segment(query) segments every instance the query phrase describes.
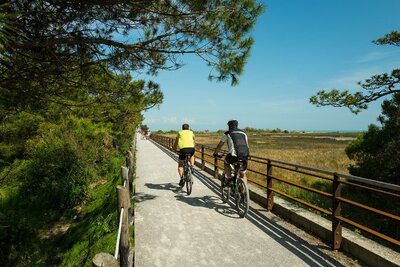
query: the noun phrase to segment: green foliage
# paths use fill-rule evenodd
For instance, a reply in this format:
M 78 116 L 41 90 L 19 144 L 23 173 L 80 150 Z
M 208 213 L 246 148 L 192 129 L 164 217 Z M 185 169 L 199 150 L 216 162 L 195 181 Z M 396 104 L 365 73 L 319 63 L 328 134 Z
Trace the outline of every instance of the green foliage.
M 363 109 L 367 109 L 367 104 L 364 103 L 362 93 L 358 92 L 352 95 L 348 90 L 341 91 L 334 89 L 329 92 L 322 90 L 317 92 L 315 96 L 310 97 L 310 103 L 319 106 L 325 106 L 330 105 L 336 107 L 346 107 L 350 109 L 350 111 L 356 114 L 360 112 L 362 108 Z
M 87 188 L 88 184 L 93 178 L 101 175 L 101 173 L 96 173 L 96 164 L 102 163 L 107 161 L 108 157 L 102 146 L 102 141 L 109 134 L 109 130 L 93 123 L 86 119 L 77 119 L 73 117 L 69 117 L 57 124 L 47 123 L 42 123 L 38 131 L 38 136 L 32 139 L 28 142 L 27 159 L 27 164 L 26 169 L 22 174 L 25 180 L 22 190 L 28 196 L 36 196 L 32 198 L 47 208 L 69 208 L 79 203 L 86 195 Z
M 346 150 L 347 155 L 352 159 L 356 161 L 356 165 L 350 166 L 349 170 L 354 175 L 366 177 L 391 183 L 400 184 L 400 103 L 400 93 L 396 93 L 391 100 L 385 100 L 382 105 L 382 114 L 378 119 L 382 125 L 381 128 L 375 125 L 370 125 L 368 131 L 350 143 Z
M 394 31 L 390 33 L 385 35 L 385 36 L 374 41 L 372 42 L 378 45 L 383 45 L 387 44 L 391 45 L 400 46 L 400 33 L 396 31 Z
M 110 177 L 108 178 L 106 183 L 97 187 L 93 190 L 87 205 L 83 207 L 80 216 L 84 218 L 73 225 L 70 230 L 69 234 L 58 241 L 61 250 L 66 251 L 60 258 L 60 266 L 91 266 L 91 261 L 95 254 L 102 252 L 113 254 L 115 249 L 116 240 L 118 227 L 117 220 L 115 187 L 120 181 L 119 175 L 121 160 L 120 158 L 113 158 L 110 165 L 110 171 L 113 170 L 113 173 L 109 173 Z
M 42 266 L 60 256 L 56 253 L 46 252 L 46 242 L 38 239 L 38 232 L 51 226 L 52 222 L 59 220 L 63 213 L 73 213 L 71 209 L 99 195 L 94 195 L 89 185 L 103 179 L 115 171 L 113 159 L 119 153 L 126 152 L 132 139 L 134 131 L 143 120 L 141 111 L 162 102 L 162 94 L 157 85 L 140 81 L 132 81 L 129 74 L 111 74 L 97 67 L 87 68 L 88 77 L 78 77 L 77 73 L 70 73 L 72 80 L 85 81 L 69 91 L 63 88 L 65 81 L 60 80 L 58 84 L 49 85 L 48 89 L 59 92 L 34 103 L 27 100 L 26 105 L 19 106 L 8 98 L 1 98 L 0 102 L 0 183 L 8 186 L 0 197 L 2 228 L 12 230 L 0 233 L 0 244 L 2 248 L 0 255 L 1 265 L 19 266 L 24 263 L 36 266 Z M 99 227 L 91 232 L 95 238 L 87 242 L 91 247 L 108 231 L 114 228 L 93 223 Z M 15 93 L 15 98 L 22 97 L 11 88 L 5 91 Z M 77 243 L 83 232 L 82 231 L 70 245 Z M 107 201 L 96 209 L 102 212 Z M 62 249 L 63 245 L 58 244 L 54 247 Z M 104 219 L 109 218 L 107 214 L 102 214 Z M 32 90 L 38 89 L 34 84 Z M 27 111 L 19 111 L 20 107 Z
M 363 82 L 358 82 L 358 84 L 365 90 L 352 93 L 348 90 L 341 91 L 334 89 L 328 92 L 324 90 L 318 91 L 316 95 L 310 97 L 309 102 L 317 106 L 323 106 L 346 107 L 352 112 L 356 114 L 362 110 L 367 108 L 369 103 L 388 95 L 394 94 L 400 91 L 399 85 L 400 83 L 400 69 L 394 69 L 390 74 L 386 73 L 375 75 Z M 382 38 L 373 41 L 375 44 L 382 45 L 386 44 L 391 45 L 400 46 L 400 32 L 394 31 L 391 33 L 386 35 Z
M 145 131 L 143 132 L 147 132 L 149 129 L 149 128 L 146 124 L 141 124 L 140 126 L 140 130 Z
M 261 133 L 259 134 L 266 133 L 280 133 L 284 132 L 285 133 L 289 133 L 289 131 L 287 130 L 281 130 L 280 128 L 272 129 L 258 129 L 250 127 L 245 127 L 243 130 L 246 132 Z
M 0 232 L 0 243 L 1 247 L 0 262 L 5 266 L 54 266 L 64 261 L 63 266 L 90 266 L 90 262 L 95 253 L 106 252 L 112 253 L 115 248 L 115 243 L 117 224 L 115 187 L 120 181 L 120 166 L 123 158 L 111 154 L 110 158 L 102 164 L 102 169 L 104 184 L 99 181 L 92 181 L 99 185 L 94 187 L 92 191 L 88 188 L 86 199 L 86 204 L 78 214 L 78 209 L 63 209 L 51 210 L 39 203 L 30 201 L 38 194 L 27 193 L 21 194 L 22 190 L 16 191 L 6 197 L 0 198 L 1 215 L 0 222 L 2 227 L 8 227 L 11 231 Z M 51 222 L 59 220 L 63 216 L 62 221 L 68 221 L 73 222 L 66 236 L 55 236 L 49 240 L 43 240 L 38 233 L 49 231 L 52 226 Z M 48 197 L 48 192 L 45 190 L 41 193 Z M 80 219 L 74 220 L 77 215 Z
M 10 3 L 11 2 L 5 2 L 7 3 L 0 4 L 0 53 L 4 50 L 6 46 L 8 46 L 12 45 L 16 43 L 16 40 L 15 35 L 20 35 L 20 37 L 22 37 L 21 32 L 16 29 L 13 25 L 13 22 L 18 18 L 17 13 L 10 12 L 4 11 L 9 7 Z
M 43 118 L 40 116 L 22 112 L 21 113 L 10 115 L 5 119 L 3 121 L 0 128 L 0 168 L 11 164 L 14 159 L 21 158 L 25 152 L 26 146 L 26 140 L 36 135 L 38 124 L 42 122 Z
M 232 84 L 237 84 L 239 76 L 242 72 L 253 43 L 250 33 L 264 7 L 261 1 L 253 0 L 223 1 L 161 1 L 114 1 L 101 4 L 97 1 L 43 1 L 35 2 L 23 0 L 13 2 L 3 9 L 6 14 L 21 13 L 25 15 L 15 19 L 14 26 L 20 35 L 15 34 L 16 45 L 6 45 L 3 52 L 4 56 L 0 70 L 6 78 L 0 81 L 0 87 L 12 101 L 14 106 L 34 105 L 38 107 L 40 102 L 46 103 L 48 98 L 57 98 L 62 101 L 63 93 L 73 89 L 78 84 L 71 77 L 71 73 L 76 71 L 85 75 L 89 66 L 98 65 L 120 72 L 131 71 L 144 72 L 155 75 L 160 70 L 174 70 L 184 65 L 179 58 L 184 54 L 196 54 L 211 67 L 210 78 L 220 81 L 230 80 Z M 26 99 L 18 99 L 16 92 L 26 92 Z M 63 83 L 59 90 L 54 90 L 52 85 Z M 115 38 L 122 35 L 130 38 L 120 38 Z

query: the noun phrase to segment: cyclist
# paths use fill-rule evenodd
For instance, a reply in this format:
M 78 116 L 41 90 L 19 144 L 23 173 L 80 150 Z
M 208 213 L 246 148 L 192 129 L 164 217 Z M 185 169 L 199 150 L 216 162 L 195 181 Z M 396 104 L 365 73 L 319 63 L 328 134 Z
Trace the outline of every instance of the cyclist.
M 228 146 L 228 153 L 225 158 L 224 163 L 224 169 L 226 174 L 228 178 L 228 183 L 233 183 L 231 176 L 232 175 L 231 170 L 230 164 L 236 163 L 239 159 L 244 161 L 243 166 L 243 170 L 239 170 L 239 176 L 247 182 L 246 172 L 247 166 L 247 162 L 249 155 L 248 139 L 246 133 L 242 130 L 238 128 L 238 120 L 231 120 L 227 123 L 229 130 L 225 132 L 215 150 L 213 155 L 217 156 L 219 151 L 226 142 Z
M 182 125 L 182 130 L 178 132 L 175 142 L 175 150 L 179 150 L 178 175 L 179 173 L 180 179 L 179 186 L 183 186 L 184 185 L 183 174 L 183 163 L 185 159 L 186 154 L 191 154 L 190 161 L 191 168 L 194 164 L 195 160 L 194 156 L 195 150 L 195 136 L 193 132 L 189 129 L 189 125 L 186 123 Z

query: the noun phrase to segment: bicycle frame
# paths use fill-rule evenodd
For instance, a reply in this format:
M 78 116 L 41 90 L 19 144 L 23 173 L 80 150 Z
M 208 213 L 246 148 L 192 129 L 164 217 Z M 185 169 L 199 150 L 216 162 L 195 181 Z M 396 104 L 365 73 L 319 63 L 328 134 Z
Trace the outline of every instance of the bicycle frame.
M 190 159 L 192 155 L 190 154 L 186 154 L 185 157 L 185 159 L 183 163 L 183 172 L 186 185 L 187 190 L 187 194 L 190 195 L 192 190 L 193 179 L 190 167 Z
M 191 156 L 190 154 L 186 154 L 185 157 L 185 161 L 184 159 L 183 166 L 184 172 L 187 171 L 188 167 L 189 169 L 190 164 L 190 160 Z
M 230 164 L 231 171 L 233 171 L 232 180 L 233 178 L 233 183 L 226 184 L 226 177 L 224 172 L 221 184 L 221 190 L 223 203 L 227 203 L 231 194 L 234 197 L 236 206 L 238 213 L 241 218 L 245 217 L 248 211 L 249 207 L 249 193 L 246 181 L 243 177 L 240 177 L 239 172 L 244 169 L 243 167 L 244 161 L 242 160 L 238 160 L 240 161 Z
M 233 173 L 232 179 L 233 178 L 239 178 L 243 179 L 243 177 L 240 177 L 239 171 L 243 169 L 243 165 L 244 161 L 242 160 L 238 160 L 237 162 L 233 163 L 230 164 L 231 170 Z

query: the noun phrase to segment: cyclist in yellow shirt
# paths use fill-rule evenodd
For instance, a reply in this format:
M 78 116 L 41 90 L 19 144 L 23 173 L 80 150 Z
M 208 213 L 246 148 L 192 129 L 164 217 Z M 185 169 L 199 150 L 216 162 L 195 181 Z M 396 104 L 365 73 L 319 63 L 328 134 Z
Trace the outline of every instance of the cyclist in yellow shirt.
M 179 154 L 178 173 L 180 177 L 180 180 L 179 185 L 182 186 L 184 185 L 183 174 L 183 163 L 185 159 L 185 154 L 189 154 L 191 155 L 190 162 L 191 166 L 194 166 L 195 158 L 194 159 L 195 147 L 195 137 L 194 133 L 190 130 L 189 129 L 189 125 L 185 123 L 185 124 L 182 125 L 182 130 L 178 132 L 175 142 L 175 150 L 179 150 Z

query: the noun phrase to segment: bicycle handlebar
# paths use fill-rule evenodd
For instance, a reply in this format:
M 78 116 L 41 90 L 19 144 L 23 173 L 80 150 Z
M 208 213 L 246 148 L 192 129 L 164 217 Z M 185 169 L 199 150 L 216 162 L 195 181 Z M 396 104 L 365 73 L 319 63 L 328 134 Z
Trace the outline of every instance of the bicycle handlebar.
M 213 153 L 213 156 L 217 158 L 222 158 L 224 156 L 224 152 L 223 154 Z

